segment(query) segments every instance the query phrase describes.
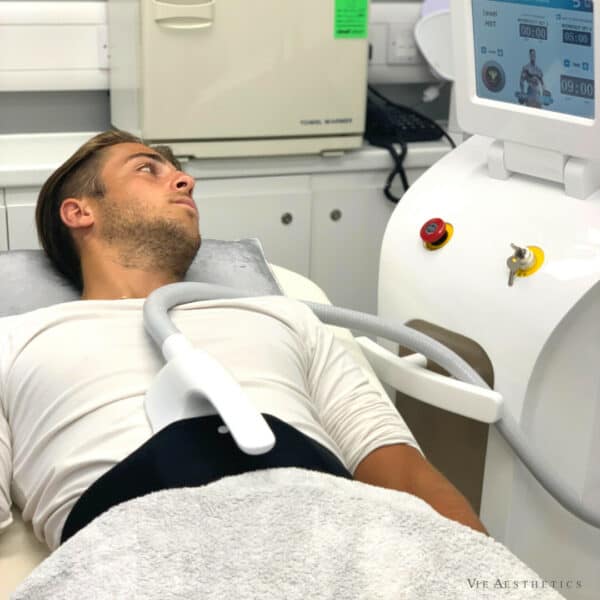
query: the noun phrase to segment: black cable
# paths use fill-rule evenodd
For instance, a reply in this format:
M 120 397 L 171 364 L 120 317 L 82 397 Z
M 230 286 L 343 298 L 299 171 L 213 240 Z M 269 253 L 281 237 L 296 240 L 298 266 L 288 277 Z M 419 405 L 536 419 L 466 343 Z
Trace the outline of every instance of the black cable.
M 407 153 L 407 147 L 406 143 L 402 141 L 398 141 L 398 144 L 401 148 L 400 156 L 397 152 L 393 144 L 386 144 L 382 143 L 377 145 L 388 150 L 395 164 L 395 168 L 389 174 L 383 191 L 385 196 L 391 201 L 397 204 L 401 200 L 391 192 L 391 186 L 396 175 L 400 176 L 405 192 L 409 189 L 409 185 L 403 165 L 404 159 Z
M 367 90 L 391 106 L 409 113 L 430 123 L 433 127 L 439 131 L 441 135 L 447 139 L 452 148 L 456 148 L 456 145 L 452 139 L 440 125 L 425 115 L 407 106 L 397 104 L 379 92 L 373 87 L 369 85 Z

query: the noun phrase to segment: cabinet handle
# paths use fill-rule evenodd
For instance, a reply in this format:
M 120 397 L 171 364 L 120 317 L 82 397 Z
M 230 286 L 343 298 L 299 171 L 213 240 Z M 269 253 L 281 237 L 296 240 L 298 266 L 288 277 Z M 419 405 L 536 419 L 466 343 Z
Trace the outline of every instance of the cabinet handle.
M 281 222 L 285 225 L 289 225 L 293 220 L 293 216 L 291 213 L 287 212 L 283 214 L 281 218 Z
M 336 221 L 340 220 L 342 216 L 342 212 L 338 209 L 334 209 L 330 214 L 330 216 L 331 220 Z
M 211 0 L 197 4 L 169 4 L 154 0 L 151 5 L 154 11 L 154 20 L 162 27 L 173 29 L 198 29 L 210 27 L 214 24 L 215 0 Z

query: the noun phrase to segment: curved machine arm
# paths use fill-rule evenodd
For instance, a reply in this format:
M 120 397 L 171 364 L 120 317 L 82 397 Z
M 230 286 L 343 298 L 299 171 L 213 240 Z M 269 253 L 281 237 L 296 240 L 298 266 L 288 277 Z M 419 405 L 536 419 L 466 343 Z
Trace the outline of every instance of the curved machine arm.
M 420 355 L 401 357 L 395 355 L 367 337 L 360 337 L 356 340 L 379 379 L 405 394 L 433 406 L 485 423 L 494 423 L 501 418 L 503 400 L 498 392 L 444 376 L 426 369 L 426 360 L 419 360 Z
M 432 360 L 460 381 L 434 376 L 426 370 L 406 363 L 389 353 L 394 360 L 364 341 L 360 344 L 374 360 L 376 369 L 388 379 L 391 366 L 395 369 L 400 368 L 405 377 L 392 375 L 391 382 L 399 385 L 399 389 L 448 410 L 487 422 L 497 421 L 497 428 L 538 482 L 566 509 L 590 525 L 600 528 L 600 510 L 585 505 L 580 498 L 562 483 L 561 479 L 539 454 L 534 451 L 510 414 L 504 414 L 500 420 L 501 397 L 494 392 L 490 393 L 487 384 L 462 358 L 432 338 L 403 325 L 387 323 L 374 316 L 347 309 L 309 302 L 305 302 L 321 320 L 329 324 L 360 331 L 396 342 Z M 184 282 L 164 286 L 153 292 L 144 303 L 144 322 L 148 332 L 160 348 L 168 362 L 147 394 L 146 407 L 149 417 L 162 409 L 164 394 L 169 389 L 170 406 L 178 404 L 173 398 L 170 382 L 182 377 L 183 384 L 173 384 L 184 397 L 184 403 L 195 397 L 204 402 L 204 410 L 210 403 L 219 412 L 242 450 L 256 454 L 268 451 L 274 444 L 274 437 L 261 415 L 251 404 L 232 377 L 218 364 L 215 368 L 215 378 L 211 379 L 213 364 L 204 353 L 198 354 L 205 365 L 201 373 L 193 360 L 194 350 L 168 316 L 168 311 L 176 305 L 200 300 L 248 297 L 243 291 L 227 287 L 200 283 Z M 170 362 L 179 360 L 186 365 L 182 372 Z M 443 398 L 444 393 L 455 398 L 455 403 Z M 459 407 L 466 397 L 468 401 L 464 408 Z M 482 400 L 482 407 L 476 406 L 477 399 Z M 462 382 L 469 384 L 465 387 L 455 385 Z M 473 385 L 483 389 L 479 391 L 472 390 Z M 173 375 L 162 375 L 168 369 Z M 169 380 L 169 385 L 159 382 Z

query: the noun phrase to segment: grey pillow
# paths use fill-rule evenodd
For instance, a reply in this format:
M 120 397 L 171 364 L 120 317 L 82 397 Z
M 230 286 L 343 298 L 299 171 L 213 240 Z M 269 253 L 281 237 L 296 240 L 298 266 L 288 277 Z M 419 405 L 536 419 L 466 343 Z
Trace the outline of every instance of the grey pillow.
M 54 268 L 41 250 L 17 250 L 0 253 L 0 317 L 23 313 L 50 305 L 80 299 L 77 290 L 60 274 Z M 246 239 L 234 241 L 203 239 L 201 247 L 188 271 L 185 280 L 219 284 L 238 288 L 245 291 L 250 295 L 277 295 L 283 293 L 265 257 L 259 239 Z

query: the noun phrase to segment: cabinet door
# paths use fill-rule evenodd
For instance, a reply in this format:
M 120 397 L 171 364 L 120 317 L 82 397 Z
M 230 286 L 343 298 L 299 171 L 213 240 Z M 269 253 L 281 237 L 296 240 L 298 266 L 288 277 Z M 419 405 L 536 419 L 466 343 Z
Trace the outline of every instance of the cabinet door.
M 3 189 L 0 189 L 0 251 L 4 251 L 8 250 L 7 223 L 6 207 L 5 206 L 4 197 L 5 193 Z
M 385 197 L 382 191 L 389 171 L 370 171 L 349 173 L 314 175 L 312 179 L 313 196 L 312 213 L 312 235 L 310 269 L 310 278 L 325 291 L 333 304 L 371 313 L 377 313 L 377 292 L 380 252 L 384 232 L 395 205 Z M 425 169 L 407 170 L 407 176 L 410 184 L 423 173 Z M 396 180 L 392 190 L 398 198 L 403 193 Z
M 367 312 L 376 312 L 378 263 L 383 234 L 394 205 L 382 195 L 382 184 L 385 180 L 386 172 L 371 172 L 315 175 L 312 180 L 313 192 L 313 206 L 310 278 L 324 290 L 333 304 Z
M 6 188 L 7 227 L 8 225 L 8 243 L 10 250 L 31 249 L 39 249 L 40 246 L 38 242 L 35 224 L 35 210 L 39 188 L 27 187 L 25 188 Z
M 203 237 L 231 240 L 254 236 L 260 240 L 268 261 L 308 276 L 309 271 L 310 217 L 310 180 L 308 176 L 229 178 L 197 181 L 194 194 L 200 217 L 200 229 Z

